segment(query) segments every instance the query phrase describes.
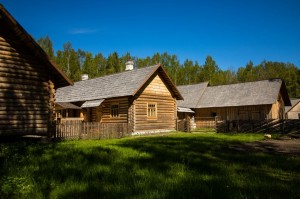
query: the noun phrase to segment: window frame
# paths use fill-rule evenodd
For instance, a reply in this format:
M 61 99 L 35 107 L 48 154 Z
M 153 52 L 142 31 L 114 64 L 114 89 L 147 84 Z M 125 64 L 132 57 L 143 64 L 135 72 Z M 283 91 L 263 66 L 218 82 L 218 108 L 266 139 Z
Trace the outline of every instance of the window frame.
M 158 109 L 157 106 L 157 102 L 148 102 L 147 105 L 147 119 L 152 120 L 157 120 L 157 113 Z M 154 106 L 154 111 L 155 115 L 150 115 L 149 113 L 151 112 L 148 110 L 153 109 L 153 107 L 149 107 L 149 105 L 154 105 L 155 107 Z
M 118 103 L 112 103 L 114 104 L 110 104 L 110 118 L 119 118 L 120 116 L 120 107 Z M 117 115 L 115 117 L 114 115 L 116 114 L 113 114 L 113 110 L 115 110 L 116 108 L 117 111 Z M 116 107 L 117 106 L 117 110 Z M 113 108 L 114 106 L 114 109 Z

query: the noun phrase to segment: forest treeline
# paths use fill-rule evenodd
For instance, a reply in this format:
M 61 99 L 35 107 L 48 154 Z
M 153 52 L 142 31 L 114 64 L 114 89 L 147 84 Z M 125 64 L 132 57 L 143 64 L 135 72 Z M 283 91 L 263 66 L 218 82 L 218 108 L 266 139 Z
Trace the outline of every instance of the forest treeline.
M 196 61 L 186 59 L 182 64 L 176 55 L 170 55 L 166 52 L 161 54 L 156 52 L 152 57 L 148 56 L 144 58 L 131 56 L 129 52 L 121 56 L 114 52 L 106 57 L 99 53 L 94 55 L 90 52 L 79 49 L 75 50 L 70 42 L 65 43 L 62 50 L 58 50 L 54 53 L 52 42 L 48 36 L 37 39 L 38 44 L 42 47 L 52 60 L 74 81 L 80 81 L 82 74 L 88 74 L 89 78 L 93 78 L 120 72 L 125 71 L 125 62 L 131 59 L 134 60 L 135 66 L 137 68 L 145 67 L 157 64 L 159 63 L 163 65 L 170 77 L 176 85 L 180 85 L 193 84 L 201 82 L 208 82 L 212 85 L 219 85 L 244 82 L 262 80 L 274 78 L 281 78 L 285 80 L 288 92 L 290 97 L 300 97 L 300 69 L 292 63 L 288 63 L 267 61 L 263 61 L 259 64 L 255 65 L 250 61 L 244 66 L 239 67 L 237 71 L 229 70 L 222 70 L 211 56 L 206 57 L 205 63 L 201 64 Z

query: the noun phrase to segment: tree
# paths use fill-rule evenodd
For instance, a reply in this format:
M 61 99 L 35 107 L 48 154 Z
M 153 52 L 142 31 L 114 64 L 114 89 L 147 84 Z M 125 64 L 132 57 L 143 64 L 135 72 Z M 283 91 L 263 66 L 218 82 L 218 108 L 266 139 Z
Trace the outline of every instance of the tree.
M 106 74 L 111 74 L 116 73 L 121 71 L 118 55 L 115 51 L 114 53 L 110 54 L 107 59 L 106 72 Z
M 86 52 L 80 49 L 78 49 L 77 52 L 79 63 L 80 68 L 82 71 L 83 66 L 86 56 Z
M 69 77 L 70 75 L 70 61 L 72 46 L 71 42 L 66 42 L 63 46 L 64 51 L 63 51 L 65 59 L 66 59 L 66 70 L 67 68 L 66 73 Z
M 55 60 L 54 52 L 53 47 L 52 41 L 51 40 L 48 35 L 45 38 L 41 37 L 37 40 L 37 42 L 40 46 L 44 50 L 51 60 Z
M 98 74 L 98 76 L 102 76 L 106 75 L 106 69 L 107 61 L 104 56 L 100 53 L 99 53 L 95 55 L 94 60 L 95 64 L 97 68 Z
M 208 82 L 212 85 L 215 85 L 215 81 L 218 81 L 215 79 L 215 75 L 219 70 L 219 68 L 215 61 L 213 60 L 211 56 L 208 55 L 206 58 L 205 65 L 204 63 L 202 72 L 204 77 L 204 81 L 210 81 Z

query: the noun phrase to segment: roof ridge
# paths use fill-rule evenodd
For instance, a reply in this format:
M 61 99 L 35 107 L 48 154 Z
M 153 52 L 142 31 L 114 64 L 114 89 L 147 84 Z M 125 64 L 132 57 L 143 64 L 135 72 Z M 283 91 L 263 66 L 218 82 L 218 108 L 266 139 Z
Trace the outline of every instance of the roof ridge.
M 117 75 L 126 73 L 131 72 L 133 72 L 145 69 L 149 69 L 151 67 L 156 67 L 159 65 L 158 64 L 150 66 L 149 66 L 136 69 L 130 70 L 121 71 L 116 73 L 111 74 L 97 77 L 85 80 L 80 80 L 73 83 L 86 82 L 93 80 L 102 79 L 108 77 L 116 76 Z
M 276 80 L 280 80 L 281 82 L 284 81 L 280 78 L 274 78 L 270 79 L 260 80 L 255 81 L 243 82 L 236 83 L 226 84 L 221 85 L 209 86 L 210 87 L 216 87 L 227 86 L 236 85 L 247 84 L 261 82 L 274 82 Z
M 195 86 L 200 84 L 204 84 L 207 83 L 207 84 L 210 82 L 206 81 L 204 82 L 196 83 L 192 84 L 182 85 L 178 85 L 175 87 L 180 87 L 191 86 Z

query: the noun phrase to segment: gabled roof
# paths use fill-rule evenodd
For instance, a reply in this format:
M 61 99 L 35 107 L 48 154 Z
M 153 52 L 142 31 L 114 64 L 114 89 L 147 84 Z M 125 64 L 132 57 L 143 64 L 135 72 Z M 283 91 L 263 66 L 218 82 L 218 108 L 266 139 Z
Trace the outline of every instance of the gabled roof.
M 208 85 L 208 81 L 203 83 L 191 85 L 177 86 L 178 89 L 183 96 L 184 98 L 184 100 L 178 100 L 177 102 L 177 106 L 179 107 L 196 108 L 200 98 L 201 97 Z
M 144 85 L 150 78 L 157 74 L 159 74 L 162 79 L 175 97 L 178 99 L 183 99 L 180 93 L 172 82 L 168 76 L 166 72 L 161 65 L 155 65 L 153 66 L 147 67 L 139 69 L 136 69 L 119 73 L 82 81 L 75 82 L 73 86 L 69 86 L 61 88 L 57 90 L 56 101 L 59 102 L 66 102 L 87 101 L 91 100 L 112 98 L 119 97 L 130 96 L 134 96 Z
M 267 80 L 251 82 L 235 84 L 217 86 L 207 87 L 207 88 L 201 98 L 196 107 L 197 108 L 225 107 L 239 106 L 258 105 L 274 104 L 275 103 L 280 92 L 283 96 L 285 104 L 290 104 L 289 98 L 286 92 L 285 84 L 284 84 L 283 80 L 279 79 L 273 79 L 271 80 Z
M 47 71 L 50 76 L 50 79 L 54 82 L 56 87 L 60 87 L 70 85 L 74 83 L 66 76 L 64 72 L 59 69 L 54 62 L 52 62 L 48 56 L 44 51 L 36 42 L 25 30 L 12 16 L 4 7 L 1 3 L 0 5 L 0 20 L 2 28 L 4 28 L 6 32 L 8 32 L 10 37 L 12 37 L 16 38 L 29 48 L 32 52 L 33 56 L 40 60 L 46 65 L 41 65 L 42 68 Z
M 300 104 L 300 99 L 294 99 L 292 100 L 291 101 L 291 106 L 285 106 L 285 113 L 289 112 L 292 108 L 294 108 L 299 102 Z
M 178 88 L 182 94 L 185 100 L 183 101 L 176 101 L 179 103 L 177 105 L 181 107 L 196 108 L 202 108 L 225 107 L 243 106 L 254 105 L 259 105 L 274 104 L 280 92 L 286 105 L 290 105 L 290 99 L 289 99 L 284 81 L 280 79 L 273 79 L 271 80 L 267 80 L 251 82 L 234 84 L 217 86 L 207 86 L 207 83 L 183 86 L 179 86 Z

